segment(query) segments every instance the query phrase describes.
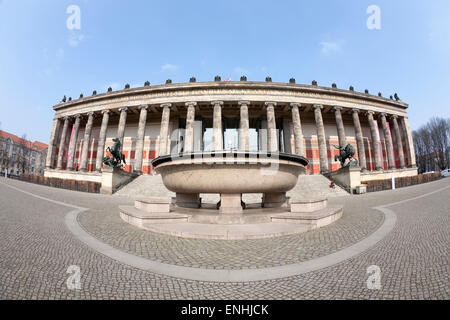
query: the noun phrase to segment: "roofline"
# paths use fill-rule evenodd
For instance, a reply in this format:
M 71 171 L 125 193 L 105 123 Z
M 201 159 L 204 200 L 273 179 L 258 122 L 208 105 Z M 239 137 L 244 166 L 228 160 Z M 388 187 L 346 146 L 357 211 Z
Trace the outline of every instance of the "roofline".
M 184 90 L 206 89 L 209 88 L 214 89 L 218 88 L 231 89 L 245 89 L 260 88 L 283 90 L 297 90 L 300 92 L 315 93 L 319 93 L 344 97 L 349 97 L 381 103 L 387 104 L 399 108 L 406 109 L 410 106 L 402 101 L 396 101 L 389 98 L 381 97 L 373 95 L 349 90 L 312 85 L 298 84 L 275 82 L 249 81 L 209 81 L 207 82 L 194 82 L 156 85 L 125 89 L 98 94 L 66 102 L 60 102 L 52 107 L 56 111 L 65 108 L 74 106 L 89 102 L 95 102 L 108 99 L 136 95 Z

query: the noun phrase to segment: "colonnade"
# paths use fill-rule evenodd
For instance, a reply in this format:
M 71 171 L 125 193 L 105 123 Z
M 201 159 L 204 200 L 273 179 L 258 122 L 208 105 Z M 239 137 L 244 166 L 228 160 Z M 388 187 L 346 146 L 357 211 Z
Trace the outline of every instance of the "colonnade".
M 81 152 L 79 170 L 88 171 L 88 154 L 94 118 L 98 116 L 102 117 L 97 147 L 96 170 L 101 171 L 107 131 L 111 110 L 102 110 L 81 115 L 67 116 L 54 119 L 50 139 L 46 164 L 47 169 L 53 168 L 57 137 L 59 136 L 59 151 L 56 163 L 56 169 L 61 170 L 63 163 L 65 141 L 69 132 L 70 123 L 72 123 L 72 138 L 68 147 L 67 170 L 73 170 L 74 165 L 76 144 L 80 127 L 81 116 L 87 118 L 84 133 L 84 141 Z M 395 168 L 395 159 L 391 142 L 390 133 L 395 135 L 396 146 L 400 168 L 405 168 L 405 158 L 402 139 L 404 136 L 406 143 L 406 150 L 410 167 L 415 166 L 415 157 L 412 145 L 412 138 L 407 117 L 391 115 L 382 112 L 377 114 L 381 124 L 387 151 L 387 157 L 389 168 Z M 321 173 L 329 171 L 327 144 L 323 119 L 322 115 L 324 107 L 320 104 L 313 104 L 313 108 L 317 136 Z M 276 112 L 277 102 L 268 101 L 263 104 L 267 119 L 267 149 L 270 153 L 279 151 L 276 122 Z M 250 143 L 249 124 L 249 111 L 250 101 L 238 101 L 239 111 L 238 150 L 249 150 Z M 141 173 L 143 154 L 145 130 L 149 105 L 143 105 L 138 108 L 139 112 L 139 119 L 136 139 L 135 162 L 135 172 Z M 302 127 L 300 112 L 303 106 L 299 103 L 290 103 L 295 149 L 293 153 L 298 155 L 305 156 Z M 225 101 L 212 101 L 211 105 L 213 109 L 213 150 L 224 150 L 222 119 L 222 109 Z M 184 152 L 194 152 L 194 130 L 197 102 L 190 101 L 185 103 L 187 110 L 184 143 Z M 352 116 L 360 166 L 363 172 L 367 170 L 365 148 L 360 120 L 361 110 L 354 108 L 349 110 Z M 370 127 L 372 152 L 375 164 L 375 170 L 381 170 L 383 161 L 379 143 L 378 129 L 376 125 L 374 111 L 366 111 L 364 114 L 367 118 Z M 170 114 L 172 107 L 172 103 L 164 103 L 160 105 L 162 110 L 160 134 L 159 156 L 170 154 L 167 138 L 169 133 Z M 347 142 L 342 114 L 344 109 L 340 106 L 331 106 L 335 117 L 339 146 L 345 146 Z M 125 107 L 118 109 L 120 115 L 117 136 L 123 144 L 128 111 L 129 113 L 129 108 Z M 393 125 L 393 130 L 387 129 L 388 117 Z

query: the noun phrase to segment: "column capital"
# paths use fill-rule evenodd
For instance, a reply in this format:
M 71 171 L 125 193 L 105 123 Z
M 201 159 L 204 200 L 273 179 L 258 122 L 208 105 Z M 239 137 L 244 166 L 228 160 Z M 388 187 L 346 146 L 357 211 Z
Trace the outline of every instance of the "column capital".
M 360 111 L 360 110 L 356 108 L 353 108 L 352 111 L 352 113 L 358 113 L 359 115 Z
M 373 116 L 374 115 L 374 111 L 369 110 L 368 112 L 367 110 L 365 114 L 368 115 L 372 115 Z
M 218 105 L 222 106 L 224 103 L 223 101 L 213 101 L 212 100 L 211 105 L 215 106 Z
M 299 103 L 290 103 L 290 108 L 293 109 L 291 108 L 296 107 L 300 109 L 301 108 L 301 104 Z
M 149 105 L 148 104 L 144 104 L 139 106 L 138 107 L 139 110 L 146 109 L 146 111 L 149 107 Z
M 389 115 L 391 119 L 397 119 L 398 117 L 399 116 L 395 114 L 391 114 Z
M 76 121 L 76 119 L 81 119 L 82 118 L 82 114 L 74 114 L 76 115 L 72 115 Z
M 250 101 L 238 101 L 238 105 L 242 106 L 243 105 L 248 106 L 250 103 Z
M 270 102 L 265 102 L 264 105 L 266 108 L 269 107 L 274 107 L 278 104 L 275 102 L 268 101 Z
M 314 108 L 315 110 L 319 108 L 319 109 L 323 109 L 323 105 L 317 104 L 313 104 L 312 108 L 313 106 L 313 110 Z
M 172 108 L 172 104 L 170 103 L 164 103 L 159 106 L 162 108 L 167 108 L 171 109 Z
M 190 106 L 196 106 L 197 104 L 197 102 L 194 102 L 190 101 L 192 102 L 187 102 L 186 101 L 185 106 L 189 107 Z
M 105 109 L 100 112 L 103 114 L 110 114 L 111 111 L 109 109 Z
M 387 114 L 383 112 L 381 112 L 378 116 L 378 118 L 386 118 Z
M 93 116 L 91 117 L 95 117 L 95 112 L 93 111 L 91 111 L 87 113 L 87 116 L 89 117 Z
M 128 107 L 122 107 L 118 109 L 120 112 L 128 112 Z
M 61 118 L 65 121 L 68 121 L 70 118 L 70 116 L 64 116 Z
M 332 111 L 336 112 L 337 111 L 339 110 L 340 112 L 343 108 L 340 106 L 333 106 Z

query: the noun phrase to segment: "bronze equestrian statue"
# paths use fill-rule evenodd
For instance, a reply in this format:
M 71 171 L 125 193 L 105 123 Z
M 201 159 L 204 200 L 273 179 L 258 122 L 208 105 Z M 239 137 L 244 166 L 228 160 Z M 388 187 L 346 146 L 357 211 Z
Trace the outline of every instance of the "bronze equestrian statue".
M 103 164 L 113 168 L 122 168 L 123 164 L 126 164 L 125 157 L 125 155 L 121 152 L 122 150 L 122 145 L 119 138 L 113 138 L 114 144 L 112 147 L 113 148 L 107 147 L 106 151 L 110 152 L 111 156 L 105 156 L 103 159 Z
M 348 167 L 348 166 L 352 167 L 357 165 L 358 164 L 358 160 L 354 158 L 355 153 L 355 149 L 354 148 L 351 144 L 347 144 L 345 147 L 332 145 L 337 149 L 339 149 L 339 155 L 335 155 L 335 161 L 339 160 L 341 164 L 341 167 Z M 347 163 L 345 161 L 349 160 Z

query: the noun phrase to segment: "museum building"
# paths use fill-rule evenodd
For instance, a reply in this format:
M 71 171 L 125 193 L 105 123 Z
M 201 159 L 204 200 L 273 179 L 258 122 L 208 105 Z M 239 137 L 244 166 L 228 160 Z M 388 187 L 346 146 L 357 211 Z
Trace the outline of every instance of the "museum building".
M 53 108 L 55 112 L 47 154 L 45 176 L 90 181 L 100 181 L 103 158 L 116 137 L 123 143 L 122 151 L 125 156 L 125 171 L 146 175 L 155 173 L 150 161 L 160 156 L 174 154 L 223 150 L 264 151 L 300 155 L 308 159 L 306 174 L 323 174 L 338 170 L 342 165 L 334 157 L 340 153 L 336 146 L 353 145 L 361 172 L 361 181 L 416 175 L 417 171 L 412 138 L 407 113 L 408 104 L 400 100 L 397 95 L 386 98 L 382 94 L 372 95 L 366 89 L 364 93 L 356 92 L 352 86 L 347 90 L 337 88 L 335 84 L 330 87 L 319 86 L 315 80 L 311 85 L 296 84 L 292 77 L 288 83 L 273 82 L 269 76 L 264 82 L 248 81 L 245 76 L 239 81 L 222 81 L 217 75 L 212 82 L 198 82 L 192 77 L 188 83 L 172 83 L 170 79 L 163 85 L 151 85 L 147 81 L 143 87 L 131 88 L 127 84 L 123 90 L 114 91 L 110 88 L 104 93 L 99 94 L 95 91 L 89 96 L 77 99 L 65 98 Z

